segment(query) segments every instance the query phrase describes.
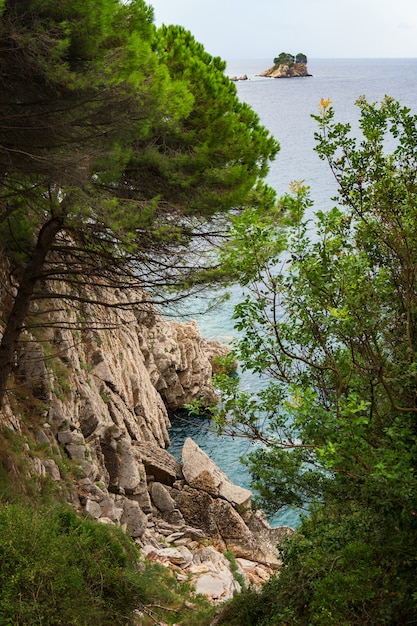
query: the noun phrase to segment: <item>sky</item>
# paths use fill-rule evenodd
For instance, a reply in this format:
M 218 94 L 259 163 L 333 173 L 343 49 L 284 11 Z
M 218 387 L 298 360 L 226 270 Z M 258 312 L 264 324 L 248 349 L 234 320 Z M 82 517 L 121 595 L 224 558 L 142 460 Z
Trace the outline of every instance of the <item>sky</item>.
M 417 58 L 417 0 L 146 0 L 154 8 L 155 24 L 180 24 L 190 31 L 212 56 L 221 56 L 224 60 L 243 59 L 272 59 L 281 52 L 304 53 L 309 58 Z

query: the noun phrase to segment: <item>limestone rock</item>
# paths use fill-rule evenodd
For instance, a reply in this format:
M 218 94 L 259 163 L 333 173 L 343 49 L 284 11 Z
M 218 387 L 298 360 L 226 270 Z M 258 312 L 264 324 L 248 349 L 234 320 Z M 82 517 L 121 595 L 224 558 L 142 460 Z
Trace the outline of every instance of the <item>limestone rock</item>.
M 146 489 L 146 478 L 144 468 L 137 456 L 135 448 L 131 444 L 130 438 L 124 436 L 116 442 L 115 450 L 118 465 L 117 470 L 117 483 L 120 490 L 129 495 L 136 495 Z
M 267 561 L 277 564 L 276 555 L 276 546 L 283 541 L 286 537 L 294 532 L 292 528 L 286 526 L 275 528 L 271 528 L 264 512 L 259 510 L 258 510 L 244 515 L 245 522 L 255 539 L 255 543 L 260 546 L 267 557 Z
M 261 563 L 274 562 L 274 543 L 278 537 L 265 526 L 265 520 L 249 509 L 250 492 L 232 484 L 225 474 L 190 440 L 186 442 L 183 453 L 184 467 L 169 453 L 169 421 L 167 408 L 176 409 L 197 398 L 204 398 L 207 404 L 217 401 L 211 380 L 217 357 L 227 354 L 228 348 L 218 343 L 204 341 L 195 322 L 183 324 L 165 321 L 150 304 L 139 302 L 140 294 L 125 291 L 112 295 L 113 303 L 123 307 L 110 306 L 108 310 L 86 306 L 83 310 L 83 331 L 70 329 L 80 329 L 80 312 L 75 307 L 58 309 L 45 303 L 45 310 L 56 309 L 49 329 L 46 318 L 42 342 L 50 341 L 55 360 L 43 360 L 43 346 L 27 330 L 14 373 L 18 377 L 19 389 L 27 388 L 27 401 L 36 398 L 32 436 L 56 458 L 68 454 L 79 467 L 67 499 L 78 510 L 82 509 L 100 523 L 122 525 L 138 544 L 186 578 L 192 576 L 198 589 L 214 602 L 229 598 L 238 588 L 222 551 L 232 549 L 238 557 L 256 565 L 245 568 L 247 580 L 259 581 L 267 578 L 268 568 Z M 31 457 L 30 446 L 22 446 L 29 473 L 61 483 L 67 479 L 53 459 Z M 12 383 L 0 416 L 0 425 L 12 429 L 20 435 L 24 432 L 22 418 L 11 410 L 14 387 Z M 19 470 L 12 456 L 4 455 L 3 464 L 12 477 L 19 478 Z M 5 288 L 9 272 L 5 272 L 0 292 Z M 213 546 L 202 549 L 209 541 Z M 11 293 L 14 285 L 7 285 Z
M 175 457 L 165 450 L 149 442 L 143 442 L 135 441 L 133 443 L 140 459 L 144 466 L 148 476 L 152 476 L 155 480 L 166 485 L 172 485 L 174 482 L 183 478 L 182 469 L 180 464 Z
M 307 66 L 302 63 L 297 63 L 291 66 L 285 64 L 275 65 L 265 70 L 259 74 L 261 76 L 275 78 L 283 78 L 302 77 L 306 77 L 311 76 L 308 72 Z
M 50 438 L 43 428 L 39 428 L 36 432 L 35 438 L 37 443 L 40 444 L 51 444 L 51 442 Z
M 157 560 L 161 562 L 165 562 L 168 561 L 175 565 L 185 568 L 189 566 L 193 560 L 193 555 L 191 551 L 185 546 L 179 546 L 177 547 L 172 547 L 162 548 L 155 550 L 150 551 L 152 552 L 147 552 L 147 556 L 152 555 L 154 560 Z
M 87 499 L 85 506 L 85 511 L 94 518 L 97 519 L 101 517 L 102 516 L 102 512 L 101 508 L 99 504 L 93 500 L 89 499 Z
M 42 462 L 45 469 L 46 473 L 54 482 L 58 482 L 61 480 L 61 476 L 59 468 L 56 462 L 52 459 L 43 459 Z
M 121 518 L 121 523 L 126 525 L 126 529 L 130 536 L 134 538 L 141 537 L 145 531 L 147 526 L 147 517 L 141 509 L 138 502 L 133 500 L 124 499 L 123 514 Z
M 162 512 L 172 512 L 176 507 L 175 502 L 169 493 L 165 486 L 160 483 L 154 482 L 151 488 L 151 492 L 152 500 L 156 507 Z
M 240 585 L 235 579 L 230 569 L 228 560 L 220 553 L 210 546 L 199 550 L 194 553 L 193 565 L 188 570 L 195 587 L 195 593 L 203 595 L 214 603 L 221 602 L 231 599 L 236 592 L 240 591 Z
M 213 501 L 213 499 L 208 493 L 186 486 L 182 491 L 172 490 L 171 494 L 175 502 L 177 507 L 181 512 L 187 524 L 192 527 L 201 529 L 204 533 L 218 543 L 222 542 L 221 536 L 215 520 L 212 517 L 210 513 Z M 223 548 L 225 546 L 223 541 Z
M 205 492 L 187 486 L 181 491 L 172 490 L 171 494 L 183 516 L 187 524 L 196 528 L 200 528 L 211 540 L 214 546 L 222 551 L 230 549 L 238 556 L 263 562 L 277 562 L 277 555 L 270 554 L 269 548 L 265 554 L 262 545 L 257 545 L 254 536 L 242 518 L 229 502 L 218 498 L 214 498 Z
M 101 516 L 111 520 L 111 521 L 116 523 L 120 522 L 123 513 L 123 509 L 116 506 L 116 502 L 109 496 L 107 496 L 100 500 L 99 499 L 99 504 L 101 511 Z
M 195 321 L 185 323 L 172 322 L 167 326 L 157 325 L 149 331 L 147 342 L 149 346 L 149 355 L 147 365 L 150 370 L 154 367 L 155 386 L 161 395 L 167 407 L 174 410 L 183 406 L 196 398 L 204 398 L 206 405 L 213 405 L 218 399 L 211 382 L 212 374 L 211 364 L 207 354 L 207 343 L 203 338 Z
M 214 603 L 221 602 L 231 599 L 236 592 L 240 591 L 240 586 L 234 578 L 231 572 L 225 567 L 215 573 L 206 573 L 196 578 L 195 585 L 195 593 L 203 595 Z
M 86 456 L 86 451 L 85 447 L 81 444 L 66 444 L 65 448 L 69 456 L 72 460 L 80 461 L 84 461 Z
M 210 509 L 210 513 L 218 528 L 227 549 L 231 549 L 235 555 L 253 559 L 257 556 L 258 548 L 255 542 L 252 534 L 242 518 L 236 510 L 227 502 L 215 498 Z
M 34 397 L 44 401 L 50 400 L 50 388 L 48 375 L 48 371 L 45 364 L 44 355 L 41 346 L 34 342 L 30 342 L 20 348 L 23 358 L 19 358 L 17 365 L 17 375 L 20 381 Z
M 182 449 L 183 471 L 184 476 L 189 485 L 202 490 L 214 496 L 223 498 L 234 505 L 247 506 L 251 497 L 251 492 L 248 490 L 233 484 L 228 478 L 196 443 L 192 439 L 187 438 Z
M 77 444 L 85 442 L 82 433 L 72 430 L 67 429 L 62 431 L 58 432 L 57 437 L 58 441 L 63 445 L 70 444 Z
M 259 590 L 270 578 L 274 574 L 274 570 L 257 562 L 241 558 L 236 558 L 236 562 L 242 572 L 248 587 L 254 588 Z

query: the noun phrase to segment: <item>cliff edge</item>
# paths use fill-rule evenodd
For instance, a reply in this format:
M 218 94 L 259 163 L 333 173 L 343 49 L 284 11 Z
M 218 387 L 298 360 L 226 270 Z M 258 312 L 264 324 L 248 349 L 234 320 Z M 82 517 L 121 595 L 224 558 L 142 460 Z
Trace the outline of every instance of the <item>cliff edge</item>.
M 197 398 L 203 398 L 208 405 L 217 400 L 212 383 L 213 360 L 229 351 L 226 346 L 204 340 L 195 321 L 183 323 L 165 320 L 143 295 L 143 305 L 138 304 L 137 294 L 115 293 L 115 307 L 74 306 L 71 302 L 60 308 L 46 301 L 33 306 L 31 330 L 24 331 L 5 405 L 0 415 L 1 461 L 16 481 L 29 477 L 40 484 L 49 482 L 78 510 L 102 523 L 121 525 L 141 547 L 145 555 L 183 570 L 185 578 L 192 573 L 198 588 L 215 602 L 229 598 L 236 589 L 231 572 L 225 579 L 223 550 L 231 549 L 242 560 L 241 568 L 250 582 L 261 584 L 279 564 L 276 548 L 277 539 L 286 534 L 287 529 L 270 529 L 264 515 L 251 509 L 249 492 L 233 485 L 193 442 L 186 445 L 182 464 L 169 453 L 169 410 L 179 408 Z M 20 440 L 18 456 L 7 443 L 11 433 Z M 204 566 L 200 559 L 211 561 L 210 567 Z M 37 316 L 41 316 L 44 323 L 36 325 Z M 130 306 L 130 295 L 136 304 Z
M 283 63 L 283 64 L 274 65 L 260 73 L 259 76 L 265 77 L 276 78 L 289 78 L 308 77 L 313 76 L 308 73 L 307 65 L 303 63 L 296 63 L 292 65 L 287 64 Z

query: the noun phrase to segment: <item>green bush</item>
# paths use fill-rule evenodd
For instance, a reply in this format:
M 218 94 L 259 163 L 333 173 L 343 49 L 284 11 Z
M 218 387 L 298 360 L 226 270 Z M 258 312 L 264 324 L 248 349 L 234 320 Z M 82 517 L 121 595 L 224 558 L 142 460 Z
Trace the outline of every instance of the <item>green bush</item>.
M 139 554 L 130 539 L 120 531 L 78 517 L 76 513 L 65 506 L 33 508 L 23 504 L 7 504 L 0 507 L 0 623 L 33 626 L 39 624 L 68 626 L 73 625 L 86 626 L 95 623 L 102 625 L 133 624 L 134 608 L 145 599 L 145 584 L 144 577 L 135 572 Z
M 371 510 L 345 502 L 341 508 L 321 505 L 314 507 L 309 517 L 304 519 L 298 531 L 290 536 L 282 547 L 283 564 L 278 576 L 271 578 L 258 595 L 252 591 L 237 596 L 224 609 L 218 624 L 230 626 L 318 626 L 363 626 L 407 624 L 415 623 L 417 612 L 415 581 L 414 536 L 407 527 L 392 527 L 389 512 L 383 523 Z M 391 557 L 400 550 L 404 559 L 400 563 Z

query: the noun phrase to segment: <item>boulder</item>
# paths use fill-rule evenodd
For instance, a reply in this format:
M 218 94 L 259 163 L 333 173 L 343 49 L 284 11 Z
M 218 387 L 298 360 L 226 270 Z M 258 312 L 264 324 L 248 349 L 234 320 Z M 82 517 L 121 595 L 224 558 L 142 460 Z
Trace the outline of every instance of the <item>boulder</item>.
M 89 499 L 87 499 L 85 505 L 85 511 L 91 516 L 96 519 L 100 518 L 102 514 L 102 511 L 100 506 L 96 501 Z
M 271 528 L 264 512 L 259 509 L 244 516 L 245 521 L 249 529 L 255 538 L 257 544 L 263 546 L 264 551 L 270 551 L 271 555 L 276 553 L 276 546 L 283 541 L 286 537 L 294 532 L 294 530 L 287 526 L 283 526 L 276 528 Z
M 145 556 L 150 557 L 151 555 L 153 559 L 163 563 L 169 561 L 169 562 L 182 568 L 185 568 L 189 566 L 193 560 L 193 553 L 185 546 L 179 546 L 175 547 L 170 547 L 155 549 L 145 552 Z
M 175 457 L 165 450 L 149 442 L 144 442 L 134 441 L 132 443 L 136 450 L 145 468 L 147 476 L 152 476 L 156 481 L 166 485 L 172 485 L 174 482 L 183 478 L 182 469 L 180 464 Z
M 53 481 L 58 483 L 61 479 L 61 475 L 60 472 L 59 467 L 55 461 L 51 459 L 43 459 L 42 461 L 44 468 L 45 466 L 46 475 L 48 475 Z
M 248 506 L 251 498 L 251 491 L 233 484 L 229 479 L 208 456 L 191 438 L 187 438 L 182 449 L 182 455 L 183 465 L 182 470 L 185 479 L 190 486 L 204 491 L 213 496 L 223 498 L 235 506 Z
M 204 534 L 213 539 L 218 543 L 221 541 L 221 536 L 215 521 L 210 514 L 213 498 L 205 492 L 186 486 L 180 491 L 172 488 L 171 495 L 175 501 L 177 507 L 181 512 L 187 525 L 200 529 Z
M 210 514 L 213 520 L 216 524 L 223 541 L 227 549 L 231 549 L 235 555 L 251 559 L 255 559 L 255 554 L 258 550 L 252 534 L 242 518 L 236 510 L 226 501 L 219 499 L 215 499 L 212 503 L 210 510 Z
M 148 519 L 141 509 L 138 502 L 133 500 L 126 499 L 123 502 L 123 513 L 121 519 L 121 523 L 126 526 L 126 529 L 130 536 L 134 538 L 141 537 L 144 533 L 146 529 Z
M 188 572 L 195 587 L 195 592 L 204 596 L 214 603 L 222 602 L 231 599 L 235 593 L 241 590 L 240 584 L 235 579 L 230 569 L 230 565 L 226 557 L 210 546 L 200 549 L 194 553 L 193 564 L 188 568 Z
M 176 507 L 175 502 L 169 493 L 165 486 L 160 483 L 154 482 L 151 487 L 151 494 L 152 500 L 157 509 L 162 512 L 172 512 Z
M 172 490 L 171 494 L 175 501 L 177 508 L 181 511 L 186 524 L 202 530 L 210 539 L 215 547 L 221 551 L 228 549 L 232 550 L 236 556 L 273 565 L 277 564 L 278 560 L 276 547 L 272 548 L 269 541 L 258 544 L 257 539 L 241 516 L 229 502 L 220 498 L 215 498 L 203 491 L 186 486 L 182 491 Z

